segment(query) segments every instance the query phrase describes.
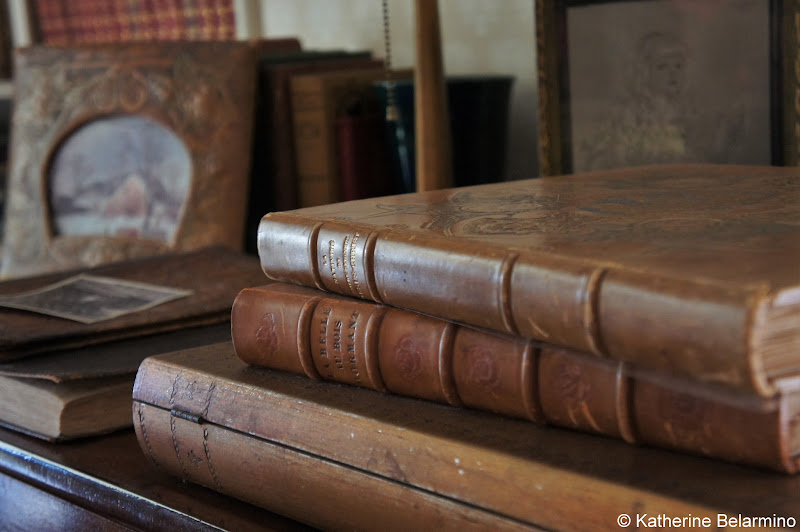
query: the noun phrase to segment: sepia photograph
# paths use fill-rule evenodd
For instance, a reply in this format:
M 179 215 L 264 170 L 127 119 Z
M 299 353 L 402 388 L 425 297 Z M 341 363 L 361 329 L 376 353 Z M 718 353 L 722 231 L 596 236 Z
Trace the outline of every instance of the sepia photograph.
M 90 324 L 150 308 L 163 303 L 190 295 L 191 291 L 104 277 L 87 275 L 78 275 L 35 291 L 0 297 L 0 307 L 12 308 L 34 312 Z

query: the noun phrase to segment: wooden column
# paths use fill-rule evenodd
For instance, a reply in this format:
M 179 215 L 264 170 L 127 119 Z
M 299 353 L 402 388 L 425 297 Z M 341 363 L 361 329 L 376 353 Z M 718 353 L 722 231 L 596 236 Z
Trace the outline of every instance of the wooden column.
M 415 107 L 415 126 L 416 176 L 417 192 L 452 187 L 452 164 L 449 116 L 441 47 L 440 26 L 437 0 L 416 0 L 415 10 L 416 28 Z

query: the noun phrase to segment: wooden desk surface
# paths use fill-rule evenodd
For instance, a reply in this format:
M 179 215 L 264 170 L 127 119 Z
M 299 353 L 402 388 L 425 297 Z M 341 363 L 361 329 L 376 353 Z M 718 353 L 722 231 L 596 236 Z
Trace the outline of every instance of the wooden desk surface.
M 308 529 L 293 521 L 193 484 L 182 482 L 155 469 L 141 452 L 132 429 L 104 436 L 64 443 L 52 444 L 0 428 L 0 530 L 212 530 L 227 529 L 241 531 L 272 530 L 279 531 Z

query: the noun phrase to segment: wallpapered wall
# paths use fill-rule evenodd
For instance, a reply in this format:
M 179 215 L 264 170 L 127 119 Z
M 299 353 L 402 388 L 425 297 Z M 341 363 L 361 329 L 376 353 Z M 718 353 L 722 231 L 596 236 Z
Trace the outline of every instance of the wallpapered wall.
M 512 97 L 509 130 L 509 151 L 507 163 L 507 178 L 514 179 L 538 176 L 536 125 L 536 74 L 534 0 L 439 0 L 444 64 L 447 73 L 458 74 L 490 73 L 511 74 L 516 76 Z M 380 0 L 264 0 L 260 2 L 261 34 L 270 37 L 297 35 L 306 48 L 372 49 L 377 57 L 384 57 L 383 32 L 383 18 Z M 392 42 L 392 62 L 394 67 L 409 67 L 414 65 L 414 3 L 410 0 L 389 0 Z

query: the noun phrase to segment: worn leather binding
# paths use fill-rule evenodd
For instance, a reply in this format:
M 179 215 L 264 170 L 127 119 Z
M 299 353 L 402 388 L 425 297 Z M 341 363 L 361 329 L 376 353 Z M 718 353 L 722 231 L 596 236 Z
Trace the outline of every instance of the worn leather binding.
M 549 530 L 613 530 L 621 513 L 679 516 L 709 516 L 715 524 L 719 513 L 800 517 L 796 498 L 798 478 L 650 448 L 625 445 L 619 441 L 566 430 L 552 430 L 527 421 L 378 392 L 245 365 L 234 354 L 230 342 L 148 358 L 140 368 L 134 390 L 133 415 L 140 446 L 156 465 L 176 475 L 328 529 L 404 527 L 412 520 L 428 519 L 424 529 L 438 529 L 438 514 L 427 504 L 409 507 L 408 502 L 420 501 L 418 490 Z M 446 523 L 467 528 L 460 505 Z
M 627 441 L 711 456 L 736 462 L 759 465 L 792 473 L 797 472 L 800 449 L 795 427 L 800 410 L 800 394 L 791 391 L 774 400 L 741 395 L 688 381 L 632 372 L 630 365 L 510 336 L 486 332 L 417 313 L 291 285 L 276 283 L 262 287 L 243 289 L 235 300 L 231 317 L 232 340 L 237 356 L 246 363 L 356 386 L 449 404 L 496 412 L 528 420 L 620 438 Z
M 774 380 L 800 373 L 800 171 L 795 168 L 687 165 L 647 167 L 491 184 L 356 201 L 264 216 L 259 228 L 259 252 L 264 272 L 271 278 L 367 299 L 481 327 L 535 339 L 654 369 L 771 395 L 777 392 Z
M 289 445 L 281 439 L 263 437 L 258 428 L 238 424 L 254 410 L 269 410 L 269 403 L 258 399 L 232 411 L 228 426 L 220 417 L 229 398 L 241 404 L 238 394 L 246 388 L 255 393 L 277 394 L 262 385 L 231 380 L 231 370 L 243 369 L 227 343 L 205 349 L 176 352 L 177 358 L 150 357 L 140 369 L 134 389 L 133 420 L 140 446 L 153 464 L 176 476 L 326 530 L 408 530 L 427 529 L 461 531 L 466 530 L 533 530 L 539 528 L 512 518 L 360 468 Z M 198 358 L 190 363 L 186 355 Z M 178 369 L 182 357 L 186 366 Z

